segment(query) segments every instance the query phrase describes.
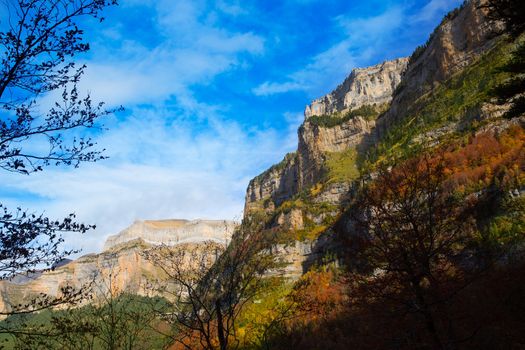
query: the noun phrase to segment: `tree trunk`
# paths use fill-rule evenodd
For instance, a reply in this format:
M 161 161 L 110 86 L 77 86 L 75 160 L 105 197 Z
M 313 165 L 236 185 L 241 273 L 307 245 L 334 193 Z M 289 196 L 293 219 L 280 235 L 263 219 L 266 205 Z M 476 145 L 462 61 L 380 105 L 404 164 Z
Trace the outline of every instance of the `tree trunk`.
M 420 279 L 413 277 L 412 280 L 413 289 L 416 297 L 416 300 L 419 305 L 421 311 L 420 312 L 425 320 L 425 324 L 428 331 L 436 348 L 440 350 L 444 350 L 445 348 L 441 339 L 438 333 L 435 321 L 429 306 L 426 301 L 422 290 L 420 286 Z
M 222 315 L 220 299 L 217 299 L 216 301 L 217 321 L 218 335 L 220 347 L 221 350 L 226 350 L 227 348 L 227 338 L 225 337 L 223 323 L 223 315 Z

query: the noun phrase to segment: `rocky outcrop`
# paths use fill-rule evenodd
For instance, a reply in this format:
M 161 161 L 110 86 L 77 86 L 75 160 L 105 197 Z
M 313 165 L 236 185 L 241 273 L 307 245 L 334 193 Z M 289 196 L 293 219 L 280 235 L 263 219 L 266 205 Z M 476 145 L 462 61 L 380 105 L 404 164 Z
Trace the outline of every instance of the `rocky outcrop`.
M 417 100 L 453 75 L 472 63 L 483 53 L 495 45 L 495 34 L 500 24 L 488 21 L 484 10 L 478 6 L 486 0 L 468 1 L 460 8 L 450 13 L 435 30 L 426 44 L 416 50 L 410 59 L 404 58 L 385 62 L 371 67 L 353 70 L 346 80 L 331 93 L 312 102 L 305 110 L 305 120 L 298 130 L 299 142 L 297 152 L 288 156 L 278 165 L 271 168 L 251 181 L 248 187 L 246 196 L 245 215 L 249 215 L 252 209 L 264 209 L 271 221 L 269 225 L 272 229 L 280 228 L 285 232 L 302 229 L 307 226 L 305 217 L 314 222 L 323 216 L 312 216 L 304 202 L 297 204 L 292 203 L 279 207 L 285 201 L 306 193 L 310 206 L 320 204 L 339 205 L 352 194 L 352 185 L 349 181 L 342 183 L 327 182 L 326 175 L 328 161 L 331 153 L 344 152 L 355 148 L 358 152 L 379 142 L 391 125 L 406 116 Z M 303 249 L 290 244 L 282 253 L 290 256 L 296 268 L 314 255 Z M 376 119 L 359 115 L 364 110 L 364 106 L 380 106 L 386 107 Z M 325 246 L 330 242 L 315 243 L 316 247 Z M 319 238 L 325 239 L 323 234 Z
M 156 221 L 147 220 L 143 221 L 136 221 L 129 227 L 125 229 L 116 235 L 108 237 L 103 250 L 108 250 L 120 244 L 137 239 L 141 239 L 147 243 L 155 245 L 163 244 L 168 245 L 173 245 L 183 243 L 196 243 L 204 241 L 214 241 L 218 243 L 227 243 L 230 239 L 236 226 L 235 222 L 223 220 L 166 220 Z
M 246 192 L 245 215 L 249 215 L 258 210 L 271 214 L 284 202 L 291 199 L 298 194 L 323 181 L 326 170 L 325 164 L 328 156 L 333 153 L 343 152 L 353 147 L 358 147 L 373 130 L 376 121 L 357 114 L 345 119 L 344 113 L 367 104 L 384 104 L 390 101 L 392 93 L 400 80 L 400 75 L 406 64 L 407 59 L 399 59 L 368 68 L 355 70 L 335 91 L 321 99 L 314 101 L 305 111 L 305 120 L 298 130 L 299 142 L 297 152 L 289 154 L 280 162 L 250 181 Z M 306 230 L 306 219 L 313 225 L 321 226 L 327 216 L 336 215 L 334 212 L 310 213 L 306 210 L 296 208 L 278 214 L 270 225 L 274 228 L 279 228 L 286 231 Z M 286 276 L 294 278 L 300 276 L 309 265 L 308 261 L 319 254 L 313 254 L 309 247 L 315 242 L 302 241 L 276 248 L 276 253 L 282 255 L 289 264 L 286 270 Z M 335 205 L 339 205 L 349 189 L 349 183 L 326 183 L 313 199 L 314 202 Z M 335 122 L 329 125 L 324 125 L 313 120 L 313 116 L 337 112 Z
M 407 58 L 400 58 L 365 68 L 358 68 L 354 69 L 341 85 L 329 94 L 313 101 L 306 107 L 304 115 L 307 119 L 312 116 L 327 115 L 347 110 L 352 110 L 360 107 L 364 105 L 383 104 L 390 101 L 394 90 L 400 82 L 402 73 L 406 67 L 408 60 Z
M 414 53 L 402 77 L 401 82 L 393 97 L 390 108 L 378 120 L 376 131 L 378 138 L 382 136 L 395 121 L 404 118 L 410 110 L 410 105 L 419 97 L 427 93 L 444 81 L 471 63 L 495 44 L 495 33 L 501 28 L 501 24 L 489 20 L 486 16 L 486 9 L 481 9 L 480 5 L 486 2 L 486 0 L 473 0 L 467 2 L 460 8 L 450 13 L 431 35 L 427 43 Z
M 56 266 L 54 270 L 35 274 L 28 277 L 20 277 L 13 280 L 0 282 L 0 310 L 9 310 L 11 305 L 15 305 L 24 301 L 31 300 L 33 296 L 42 293 L 52 296 L 59 296 L 60 288 L 68 285 L 78 288 L 84 287 L 94 282 L 91 292 L 96 300 L 107 291 L 110 278 L 112 289 L 146 296 L 152 292 L 146 287 L 153 281 L 166 279 L 162 270 L 143 257 L 144 251 L 158 245 L 169 245 L 174 250 L 200 246 L 209 241 L 226 245 L 230 240 L 237 225 L 235 222 L 223 220 L 164 220 L 156 221 L 146 220 L 136 222 L 116 235 L 108 237 L 103 252 L 96 254 L 89 254 L 72 261 Z
M 315 100 L 305 111 L 305 120 L 298 130 L 298 136 L 299 140 L 297 152 L 289 154 L 280 162 L 250 181 L 247 189 L 245 207 L 245 213 L 258 209 L 272 210 L 301 191 L 321 181 L 325 171 L 324 164 L 327 154 L 333 152 L 340 152 L 362 144 L 365 137 L 370 134 L 376 122 L 357 115 L 347 120 L 343 120 L 344 112 L 370 104 L 384 104 L 390 101 L 392 92 L 399 82 L 401 72 L 406 64 L 406 58 L 392 61 L 388 61 L 376 66 L 354 70 L 344 83 L 338 87 L 335 91 L 319 100 Z M 339 112 L 332 118 L 340 118 L 342 122 L 329 126 L 322 126 L 312 121 L 311 117 L 327 112 L 334 113 Z M 383 89 L 379 86 L 386 83 Z M 318 108 L 313 106 L 323 106 Z
M 358 116 L 333 127 L 325 127 L 314 124 L 307 120 L 300 126 L 299 131 L 298 158 L 298 189 L 301 190 L 309 187 L 322 180 L 324 169 L 324 165 L 327 153 L 342 152 L 352 147 L 356 147 L 361 144 L 365 136 L 371 132 L 375 124 L 374 120 L 367 120 L 362 117 Z
M 297 153 L 291 153 L 286 155 L 284 159 L 279 164 L 275 165 L 250 181 L 246 192 L 244 213 L 248 213 L 258 209 L 262 209 L 271 210 L 275 209 L 275 203 L 278 205 L 298 192 L 298 170 Z

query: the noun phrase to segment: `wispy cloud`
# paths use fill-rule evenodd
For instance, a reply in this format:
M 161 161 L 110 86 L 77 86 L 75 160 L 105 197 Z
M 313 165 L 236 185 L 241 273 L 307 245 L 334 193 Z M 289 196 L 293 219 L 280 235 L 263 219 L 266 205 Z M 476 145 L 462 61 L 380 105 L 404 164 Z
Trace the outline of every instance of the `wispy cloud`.
M 344 7 L 338 1 L 322 2 L 318 0 L 288 0 L 284 2 L 245 2 L 238 0 L 126 0 L 109 14 L 103 24 L 87 28 L 86 35 L 91 35 L 92 51 L 84 60 L 88 67 L 80 89 L 91 92 L 94 99 L 106 101 L 110 106 L 124 105 L 128 111 L 105 120 L 107 131 L 95 135 L 100 148 L 106 148 L 109 159 L 95 164 L 84 164 L 78 169 L 51 168 L 42 173 L 24 177 L 0 172 L 2 203 L 44 212 L 52 218 L 76 212 L 80 220 L 97 224 L 97 230 L 81 238 L 69 237 L 67 243 L 86 252 L 100 250 L 106 236 L 124 228 L 136 219 L 191 218 L 232 218 L 241 214 L 245 189 L 251 178 L 297 147 L 297 126 L 303 119 L 301 108 L 307 103 L 306 96 L 324 93 L 335 87 L 352 68 L 386 57 L 398 47 L 400 34 L 413 33 L 416 26 L 429 26 L 452 0 L 432 0 L 420 5 L 417 14 L 404 5 L 393 5 L 379 13 L 317 13 L 315 8 L 326 4 L 337 10 Z M 319 36 L 319 27 L 330 29 L 325 37 Z M 312 26 L 308 19 L 320 19 L 320 27 Z M 266 97 L 284 96 L 268 105 Z M 282 54 L 299 62 L 283 62 Z M 35 142 L 32 147 L 42 147 L 41 142 Z M 290 11 L 281 15 L 276 9 Z
M 245 188 L 250 177 L 279 156 L 288 143 L 273 129 L 245 129 L 236 122 L 219 114 L 220 107 L 197 99 L 194 95 L 193 87 L 210 85 L 216 76 L 229 70 L 242 69 L 246 59 L 264 53 L 264 38 L 251 32 L 225 29 L 213 16 L 239 16 L 242 11 L 234 3 L 221 1 L 215 14 L 204 1 L 129 1 L 122 6 L 125 12 L 137 7 L 150 17 L 151 27 L 146 37 L 131 37 L 127 31 L 130 27 L 125 17 L 118 17 L 93 40 L 93 54 L 86 63 L 88 68 L 80 86 L 81 90 L 90 92 L 94 99 L 106 101 L 110 106 L 125 104 L 128 113 L 107 119 L 104 124 L 108 130 L 95 137 L 99 148 L 107 149 L 108 160 L 94 164 L 85 164 L 78 169 L 48 169 L 44 172 L 24 177 L 1 173 L 3 202 L 44 213 L 52 217 L 61 217 L 75 211 L 81 221 L 98 224 L 97 230 L 79 240 L 69 236 L 67 243 L 86 252 L 100 250 L 106 235 L 116 233 L 136 219 L 189 218 L 233 218 L 241 214 Z M 45 106 L 54 96 L 50 96 L 41 102 Z
M 191 86 L 195 84 L 207 84 L 216 76 L 230 69 L 243 67 L 245 55 L 261 55 L 264 51 L 264 38 L 249 31 L 235 31 L 225 29 L 213 18 L 216 14 L 208 9 L 206 1 L 178 1 L 138 2 L 137 6 L 147 6 L 153 18 L 151 31 L 155 33 L 156 41 L 148 40 L 146 45 L 138 40 L 130 40 L 126 33 L 127 27 L 116 24 L 102 32 L 107 38 L 95 40 L 94 49 L 94 56 L 88 63 L 88 71 L 80 86 L 87 91 L 91 91 L 94 96 L 116 105 L 123 104 L 128 106 L 143 103 L 160 103 L 176 95 L 186 96 L 191 93 Z M 219 7 L 228 14 L 235 12 L 231 5 L 221 2 Z M 114 41 L 115 47 L 106 43 Z M 150 47 L 153 41 L 155 46 Z
M 355 18 L 349 19 L 344 16 L 339 16 L 333 19 L 333 24 L 344 34 L 342 39 L 323 51 L 312 57 L 307 65 L 289 75 L 287 80 L 280 82 L 267 81 L 252 90 L 255 95 L 267 95 L 287 92 L 291 90 L 317 91 L 321 88 L 327 88 L 327 85 L 332 86 L 341 79 L 341 72 L 348 72 L 354 67 L 365 61 L 381 46 L 382 40 L 389 32 L 398 28 L 403 22 L 403 8 L 393 6 L 380 15 L 363 18 Z
M 333 32 L 341 33 L 339 39 L 326 49 L 312 56 L 307 64 L 301 68 L 289 74 L 282 81 L 265 81 L 251 91 L 256 95 L 268 96 L 274 94 L 286 93 L 292 90 L 302 90 L 314 96 L 320 93 L 326 93 L 343 79 L 344 75 L 349 73 L 352 68 L 378 63 L 377 59 L 393 59 L 389 56 L 388 51 L 397 52 L 394 45 L 411 49 L 415 46 L 413 42 L 408 44 L 400 40 L 407 32 L 412 34 L 417 30 L 422 31 L 417 26 L 424 22 L 428 30 L 438 23 L 445 12 L 458 4 L 461 0 L 432 0 L 425 5 L 415 11 L 406 3 L 393 5 L 388 7 L 378 14 L 361 17 L 347 14 L 339 15 L 332 19 L 332 24 L 335 28 Z
M 283 93 L 295 90 L 300 90 L 304 88 L 300 83 L 296 82 L 288 82 L 281 83 L 271 82 L 265 82 L 258 86 L 252 90 L 255 95 L 259 96 L 263 96 L 272 95 L 278 93 Z
M 271 162 L 280 159 L 284 153 L 296 145 L 295 129 L 298 121 L 291 116 L 288 137 L 283 137 L 272 129 L 247 131 L 234 121 L 224 120 L 217 116 L 212 117 L 204 128 L 196 132 L 194 125 L 186 120 L 171 117 L 169 110 L 139 110 L 125 121 L 114 121 L 107 132 L 98 140 L 101 147 L 108 147 L 109 160 L 68 170 L 52 169 L 42 173 L 24 177 L 8 174 L 0 175 L 4 189 L 32 194 L 41 200 L 30 204 L 30 209 L 43 212 L 52 217 L 60 217 L 75 211 L 81 221 L 98 224 L 96 231 L 86 235 L 81 240 L 69 238 L 68 244 L 87 252 L 100 250 L 106 236 L 118 232 L 136 219 L 195 218 L 235 219 L 240 217 L 244 203 L 244 193 L 249 180 Z

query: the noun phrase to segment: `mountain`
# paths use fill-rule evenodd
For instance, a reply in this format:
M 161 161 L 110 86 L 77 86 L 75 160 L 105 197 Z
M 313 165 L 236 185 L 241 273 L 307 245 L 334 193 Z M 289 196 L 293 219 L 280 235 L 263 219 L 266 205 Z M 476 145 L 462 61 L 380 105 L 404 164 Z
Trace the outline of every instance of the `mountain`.
M 247 187 L 244 217 L 260 216 L 268 229 L 279 230 L 287 254 L 293 257 L 296 275 L 302 275 L 314 263 L 331 251 L 340 249 L 339 244 L 333 237 L 338 228 L 352 226 L 342 217 L 346 204 L 352 199 L 356 185 L 373 175 L 374 164 L 381 162 L 393 163 L 424 144 L 438 144 L 465 137 L 465 132 L 495 130 L 499 133 L 511 126 L 523 124 L 523 117 L 509 121 L 501 118 L 503 107 L 493 103 L 488 92 L 502 77 L 490 67 L 500 64 L 511 48 L 503 43 L 497 32 L 501 32 L 502 24 L 488 19 L 485 10 L 480 8 L 481 1 L 467 1 L 460 7 L 449 13 L 431 35 L 427 42 L 415 50 L 411 57 L 387 61 L 370 67 L 356 69 L 332 92 L 313 101 L 304 111 L 305 118 L 298 131 L 298 151 L 286 155 L 282 161 L 252 179 Z
M 219 220 L 164 220 L 158 221 L 146 220 L 144 221 L 135 221 L 132 225 L 115 235 L 108 237 L 105 243 L 103 251 L 107 251 L 121 244 L 138 239 L 142 239 L 145 243 L 155 245 L 174 245 L 184 243 L 197 243 L 210 240 L 215 241 L 218 243 L 227 244 L 236 225 L 233 221 Z
M 525 220 L 525 114 L 507 113 L 513 104 L 523 103 L 523 86 L 525 34 L 515 37 L 505 33 L 505 25 L 489 14 L 486 0 L 471 0 L 447 14 L 424 44 L 416 48 L 411 56 L 355 70 L 332 92 L 311 102 L 306 108 L 304 121 L 298 130 L 298 149 L 250 181 L 246 192 L 244 216 L 247 222 L 259 220 L 270 234 L 277 234 L 279 241 L 277 253 L 290 263 L 288 275 L 295 279 L 269 291 L 245 312 L 240 331 L 253 332 L 254 324 L 267 317 L 263 335 L 275 334 L 262 340 L 246 336 L 261 348 L 276 349 L 386 349 L 495 349 L 512 348 L 523 342 L 523 330 L 517 310 L 523 309 L 523 247 Z M 302 305 L 289 316 L 275 312 Z M 497 2 L 503 6 L 519 6 L 517 1 Z
M 88 255 L 46 272 L 0 285 L 3 304 L 15 303 L 38 291 L 56 295 L 58 286 L 70 283 L 76 286 L 97 274 L 103 277 L 116 273 L 114 288 L 146 296 L 148 281 L 164 279 L 162 271 L 143 258 L 143 251 L 160 244 L 182 250 L 210 241 L 229 246 L 220 260 L 214 252 L 213 266 L 201 280 L 189 273 L 194 293 L 189 312 L 199 323 L 178 341 L 187 348 L 203 346 L 201 333 L 213 338 L 208 347 L 228 340 L 247 349 L 385 349 L 515 348 L 523 343 L 523 278 L 525 271 L 523 248 L 525 217 L 525 115 L 505 116 L 516 96 L 504 101 L 493 94 L 506 82 L 514 81 L 505 66 L 523 66 L 523 58 L 516 58 L 516 48 L 525 47 L 525 33 L 518 39 L 502 33 L 503 24 L 487 15 L 486 0 L 470 0 L 448 14 L 430 36 L 410 57 L 400 58 L 353 70 L 332 92 L 311 102 L 305 109 L 303 124 L 299 127 L 297 150 L 250 181 L 247 187 L 243 222 L 238 230 L 233 222 L 196 220 L 137 221 L 117 235 L 108 237 L 103 253 Z M 277 269 L 262 269 L 260 282 L 241 286 L 247 270 L 243 270 L 246 247 L 257 247 L 254 256 L 273 254 L 287 262 L 283 276 Z M 229 335 L 217 331 L 224 319 Z M 183 330 L 189 318 L 173 324 Z M 267 237 L 278 240 L 260 248 Z M 241 282 L 232 286 L 222 280 Z
M 28 276 L 20 276 L 13 280 L 0 282 L 0 310 L 10 310 L 10 305 L 15 305 L 40 293 L 55 296 L 59 295 L 60 288 L 69 285 L 79 288 L 93 281 L 98 281 L 92 290 L 95 299 L 105 292 L 106 286 L 99 284 L 110 283 L 106 280 L 111 276 L 113 289 L 141 295 L 148 295 L 152 293 L 147 288 L 148 283 L 157 279 L 163 280 L 164 276 L 161 270 L 146 259 L 142 254 L 146 250 L 156 246 L 163 245 L 168 246 L 172 249 L 186 249 L 191 246 L 197 246 L 206 241 L 213 241 L 217 243 L 226 245 L 230 240 L 237 225 L 234 221 L 220 220 L 145 220 L 135 222 L 130 226 L 119 233 L 108 237 L 105 243 L 103 251 L 99 253 L 85 255 L 73 261 L 66 261 L 55 266 L 53 270 L 39 273 Z
M 345 81 L 331 93 L 312 102 L 304 111 L 305 121 L 298 130 L 299 142 L 297 152 L 286 155 L 282 162 L 272 167 L 249 182 L 246 196 L 245 213 L 249 213 L 254 209 L 270 206 L 277 207 L 304 189 L 308 188 L 320 181 L 328 171 L 327 164 L 331 158 L 335 164 L 342 153 L 361 143 L 364 136 L 370 133 L 375 124 L 375 118 L 386 104 L 390 102 L 393 92 L 398 85 L 408 60 L 401 58 L 366 68 L 354 69 Z M 334 179 L 332 188 L 324 192 L 327 202 L 338 202 L 340 195 L 348 189 L 343 182 Z M 326 125 L 324 120 L 335 121 L 335 125 Z

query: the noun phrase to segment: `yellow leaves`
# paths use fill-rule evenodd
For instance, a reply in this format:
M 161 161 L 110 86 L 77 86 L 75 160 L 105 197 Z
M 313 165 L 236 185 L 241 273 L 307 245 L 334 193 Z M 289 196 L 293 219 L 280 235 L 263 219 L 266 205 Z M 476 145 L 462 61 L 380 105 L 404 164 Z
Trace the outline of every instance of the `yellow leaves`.
M 316 183 L 310 190 L 311 197 L 312 196 L 316 196 L 322 191 L 323 187 L 322 183 Z

